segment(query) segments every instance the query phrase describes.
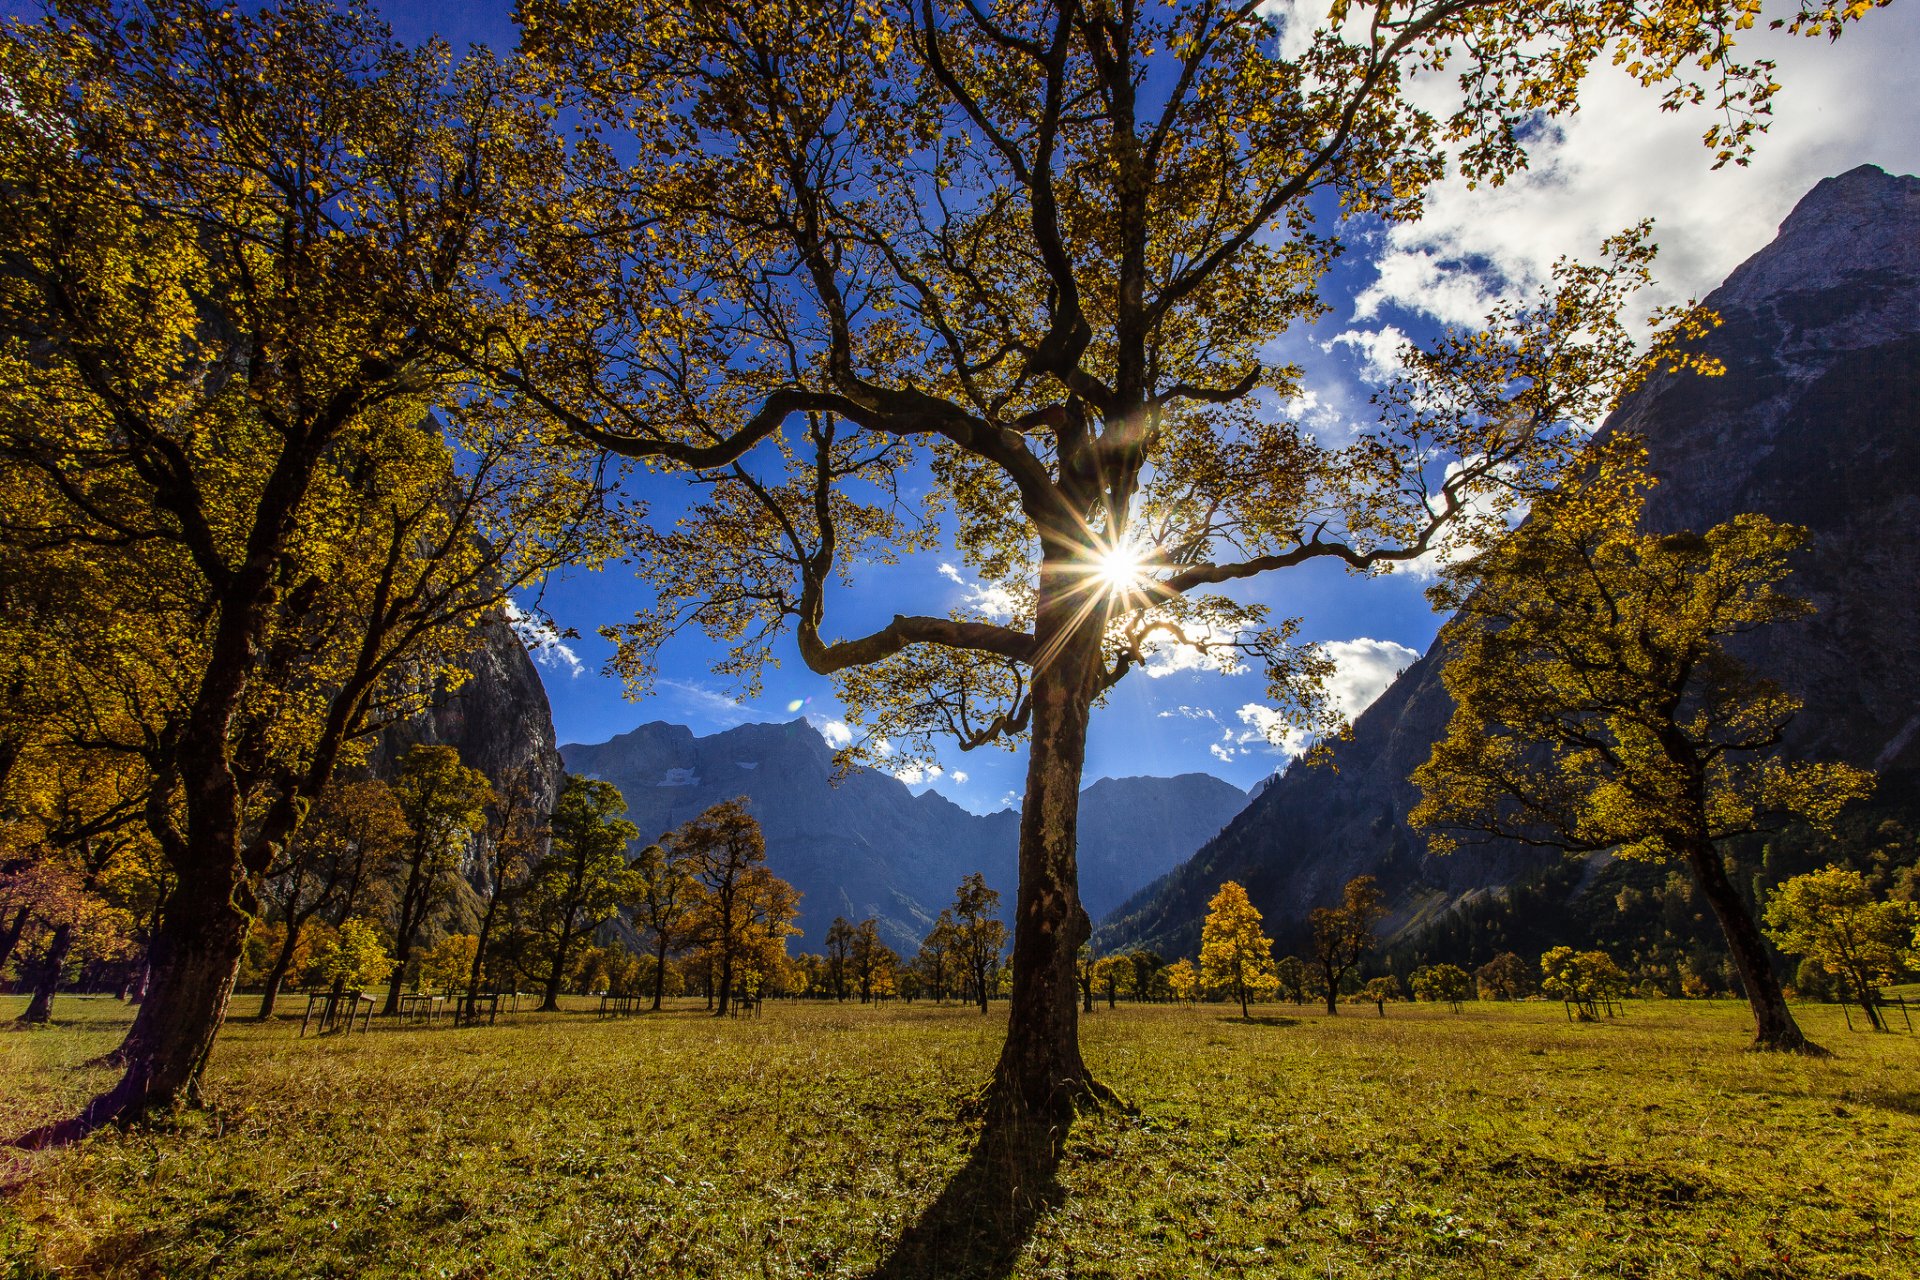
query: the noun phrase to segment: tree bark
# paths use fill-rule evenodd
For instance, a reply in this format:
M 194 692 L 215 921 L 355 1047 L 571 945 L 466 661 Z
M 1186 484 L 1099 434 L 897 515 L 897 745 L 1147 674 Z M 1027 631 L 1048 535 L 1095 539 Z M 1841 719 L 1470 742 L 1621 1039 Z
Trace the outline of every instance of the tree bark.
M 1693 840 L 1685 850 L 1687 862 L 1696 884 L 1714 912 L 1744 986 L 1756 1022 L 1754 1049 L 1822 1054 L 1824 1049 L 1805 1038 L 1788 1007 L 1758 930 L 1726 871 L 1724 861 L 1710 840 Z
M 286 934 L 277 957 L 266 978 L 260 1007 L 256 1015 L 257 1020 L 264 1021 L 272 1018 L 278 994 L 283 985 L 290 968 L 304 921 L 297 922 L 290 918 Z
M 44 1024 L 50 1020 L 52 1002 L 61 974 L 71 950 L 73 931 L 72 923 L 62 923 L 56 927 L 49 942 L 48 949 L 37 966 L 31 998 L 27 1007 L 18 1017 L 17 1021 L 23 1024 Z
M 574 937 L 573 931 L 563 926 L 557 941 L 553 963 L 545 985 L 542 1003 L 539 1012 L 558 1012 L 560 1008 L 558 999 L 564 978 L 565 966 Z
M 1086 1069 L 1078 1044 L 1077 958 L 1092 929 L 1077 892 L 1077 816 L 1089 717 L 1099 672 L 1101 619 L 1096 615 L 1060 637 L 1050 661 L 1038 662 L 1031 681 L 1032 729 L 1021 829 L 1008 1032 L 993 1078 L 994 1101 L 1014 1115 L 1046 1122 L 1068 1121 L 1077 1102 L 1107 1096 Z
M 667 939 L 665 933 L 659 933 L 655 951 L 656 965 L 653 986 L 651 1010 L 657 1012 L 662 1009 L 665 974 L 665 965 L 668 950 Z

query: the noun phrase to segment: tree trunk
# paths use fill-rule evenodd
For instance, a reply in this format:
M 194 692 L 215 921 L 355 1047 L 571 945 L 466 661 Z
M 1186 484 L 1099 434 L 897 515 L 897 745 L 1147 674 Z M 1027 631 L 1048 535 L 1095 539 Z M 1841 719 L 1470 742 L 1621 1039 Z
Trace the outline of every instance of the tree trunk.
M 1804 1036 L 1787 1006 L 1782 988 L 1773 970 L 1757 927 L 1727 874 L 1723 860 L 1711 841 L 1699 840 L 1686 849 L 1687 861 L 1695 882 L 1716 916 L 1747 994 L 1756 1024 L 1754 1049 L 1823 1054 L 1823 1050 Z
M 247 890 L 232 861 L 209 869 L 205 859 L 183 866 L 150 946 L 148 995 L 118 1053 L 126 1068 L 120 1082 L 94 1099 L 76 1116 L 38 1129 L 14 1141 L 31 1150 L 70 1143 L 107 1124 L 133 1119 L 147 1112 L 197 1100 L 198 1084 L 227 1011 L 251 918 L 234 900 Z
M 1337 977 L 1331 967 L 1326 967 L 1324 973 L 1326 978 L 1325 991 L 1326 1012 L 1330 1016 L 1337 1016 L 1338 1012 L 1337 1003 Z
M 476 951 L 467 986 L 467 1008 L 469 1021 L 476 1021 L 477 997 L 485 966 L 487 948 L 499 898 L 499 885 L 497 875 L 492 882 L 492 889 L 484 912 L 476 945 Z
M 30 1003 L 16 1020 L 23 1024 L 44 1024 L 50 1020 L 52 1000 L 71 948 L 73 931 L 72 923 L 62 923 L 56 927 L 49 942 L 48 950 L 37 967 Z
M 0 968 L 4 968 L 24 932 L 26 924 L 30 918 L 30 908 L 22 905 L 16 912 L 10 925 L 0 929 Z
M 651 1009 L 656 1012 L 661 1010 L 664 992 L 665 964 L 668 949 L 665 935 L 661 934 L 656 947 L 656 970 L 653 986 Z
M 733 955 L 730 947 L 723 947 L 721 958 L 715 1012 L 716 1017 L 724 1016 L 728 1013 L 732 992 L 732 981 Z
M 556 945 L 554 960 L 544 988 L 543 999 L 538 1011 L 547 1012 L 560 1012 L 558 999 L 564 978 L 565 966 L 572 939 L 571 933 L 563 928 Z
M 1069 1120 L 1076 1102 L 1106 1095 L 1090 1077 L 1078 1045 L 1077 958 L 1092 929 L 1077 892 L 1077 816 L 1090 709 L 1099 672 L 1100 632 L 1098 616 L 1054 638 L 1053 657 L 1036 663 L 1031 686 L 1032 711 L 1028 774 L 1021 818 L 1010 1009 L 1007 1036 L 993 1078 L 995 1101 L 1018 1117 L 1049 1123 Z M 1044 638 L 1054 629 L 1042 624 L 1036 632 Z
M 265 1021 L 272 1017 L 277 996 L 290 969 L 304 921 L 295 921 L 290 915 L 286 936 L 274 963 L 267 976 L 256 1020 Z

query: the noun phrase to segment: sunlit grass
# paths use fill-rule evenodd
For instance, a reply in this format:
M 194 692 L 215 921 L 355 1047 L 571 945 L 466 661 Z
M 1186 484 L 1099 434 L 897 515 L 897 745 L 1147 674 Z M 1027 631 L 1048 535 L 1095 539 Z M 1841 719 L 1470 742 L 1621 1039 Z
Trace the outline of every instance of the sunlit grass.
M 1102 1114 L 1076 1126 L 1058 1175 L 1065 1197 L 1020 1247 L 1015 1276 L 1909 1277 L 1920 1273 L 1920 1036 L 1848 1034 L 1836 1009 L 1803 1010 L 1810 1032 L 1839 1052 L 1822 1061 L 1747 1054 L 1739 1005 L 1634 1003 L 1623 1021 L 1569 1026 L 1557 1005 L 1390 1008 L 1386 1018 L 1268 1006 L 1244 1023 L 1220 1007 L 1102 1009 L 1084 1023 L 1089 1061 L 1139 1112 Z M 692 1006 L 658 1017 L 599 1022 L 589 1014 L 523 1015 L 501 1027 L 297 1040 L 294 1025 L 236 1024 L 222 1041 L 210 1086 L 216 1108 L 163 1131 L 103 1136 L 72 1152 L 37 1158 L 0 1205 L 0 1267 L 18 1275 L 863 1276 L 965 1161 L 971 1132 L 958 1104 L 991 1067 L 1002 1021 L 958 1008 L 773 1005 L 757 1020 L 708 1020 Z M 77 1064 L 111 1046 L 126 1010 L 112 1002 L 61 999 L 62 1027 L 0 1034 L 0 1112 L 11 1129 L 60 1113 L 110 1077 Z

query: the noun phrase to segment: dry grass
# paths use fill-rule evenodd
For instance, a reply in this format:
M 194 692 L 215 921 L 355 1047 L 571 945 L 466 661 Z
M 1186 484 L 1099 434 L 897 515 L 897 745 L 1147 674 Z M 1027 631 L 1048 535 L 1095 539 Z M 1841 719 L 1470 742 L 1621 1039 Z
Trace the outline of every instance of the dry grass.
M 1834 1009 L 1807 1010 L 1808 1030 L 1840 1052 L 1820 1061 L 1744 1053 L 1744 1009 L 1727 1003 L 1632 1004 L 1624 1021 L 1569 1026 L 1556 1005 L 1390 1008 L 1388 1017 L 1267 1007 L 1246 1023 L 1219 1007 L 1103 1009 L 1084 1023 L 1088 1060 L 1139 1111 L 1091 1116 L 1076 1126 L 1030 1230 L 953 1251 L 932 1271 L 910 1272 L 889 1252 L 967 1162 L 973 1133 L 959 1103 L 991 1066 L 1001 1022 L 959 1008 L 772 1005 L 758 1021 L 711 1021 L 692 1009 L 604 1023 L 587 1014 L 525 1015 L 493 1029 L 410 1031 L 299 1041 L 292 1025 L 236 1024 L 222 1041 L 209 1091 L 217 1106 L 166 1128 L 103 1137 L 19 1169 L 0 1206 L 0 1272 L 21 1276 L 864 1276 L 872 1274 L 1071 1276 L 1913 1277 L 1920 1267 L 1920 1036 L 1848 1034 Z M 13 1130 L 68 1109 L 108 1077 L 79 1063 L 112 1046 L 127 1013 L 111 1001 L 61 1000 L 65 1026 L 0 1034 L 0 1121 Z

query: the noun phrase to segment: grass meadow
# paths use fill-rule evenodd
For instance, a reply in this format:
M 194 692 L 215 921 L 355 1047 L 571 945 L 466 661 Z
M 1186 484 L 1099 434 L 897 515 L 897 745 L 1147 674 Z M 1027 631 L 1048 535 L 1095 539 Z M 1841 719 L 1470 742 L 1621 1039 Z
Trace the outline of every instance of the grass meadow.
M 965 1101 L 992 1065 L 1002 1020 L 957 1007 L 771 1003 L 757 1020 L 708 1019 L 691 1003 L 664 1014 L 602 1022 L 589 1012 L 517 1016 L 493 1028 L 410 1030 L 299 1040 L 296 1022 L 230 1025 L 215 1056 L 207 1109 L 155 1128 L 97 1136 L 73 1151 L 18 1158 L 0 1177 L 0 1274 L 9 1276 L 874 1277 L 1912 1277 L 1920 1274 L 1920 1035 L 1848 1032 L 1834 1007 L 1802 1008 L 1803 1023 L 1837 1055 L 1815 1061 L 1744 1053 L 1746 1009 L 1732 1002 L 1630 1002 L 1624 1019 L 1572 1026 L 1557 1004 L 1345 1008 L 1340 1015 L 1268 1005 L 1247 1022 L 1223 1007 L 1105 1006 L 1082 1022 L 1088 1062 L 1132 1107 L 1082 1118 L 1049 1177 L 1015 1190 L 968 1181 L 975 1128 Z M 53 1029 L 0 1032 L 0 1127 L 12 1133 L 71 1108 L 111 1078 L 86 1060 L 113 1047 L 130 1014 L 113 1000 L 60 997 Z M 997 1194 L 1027 1207 L 1009 1217 L 976 1203 Z

